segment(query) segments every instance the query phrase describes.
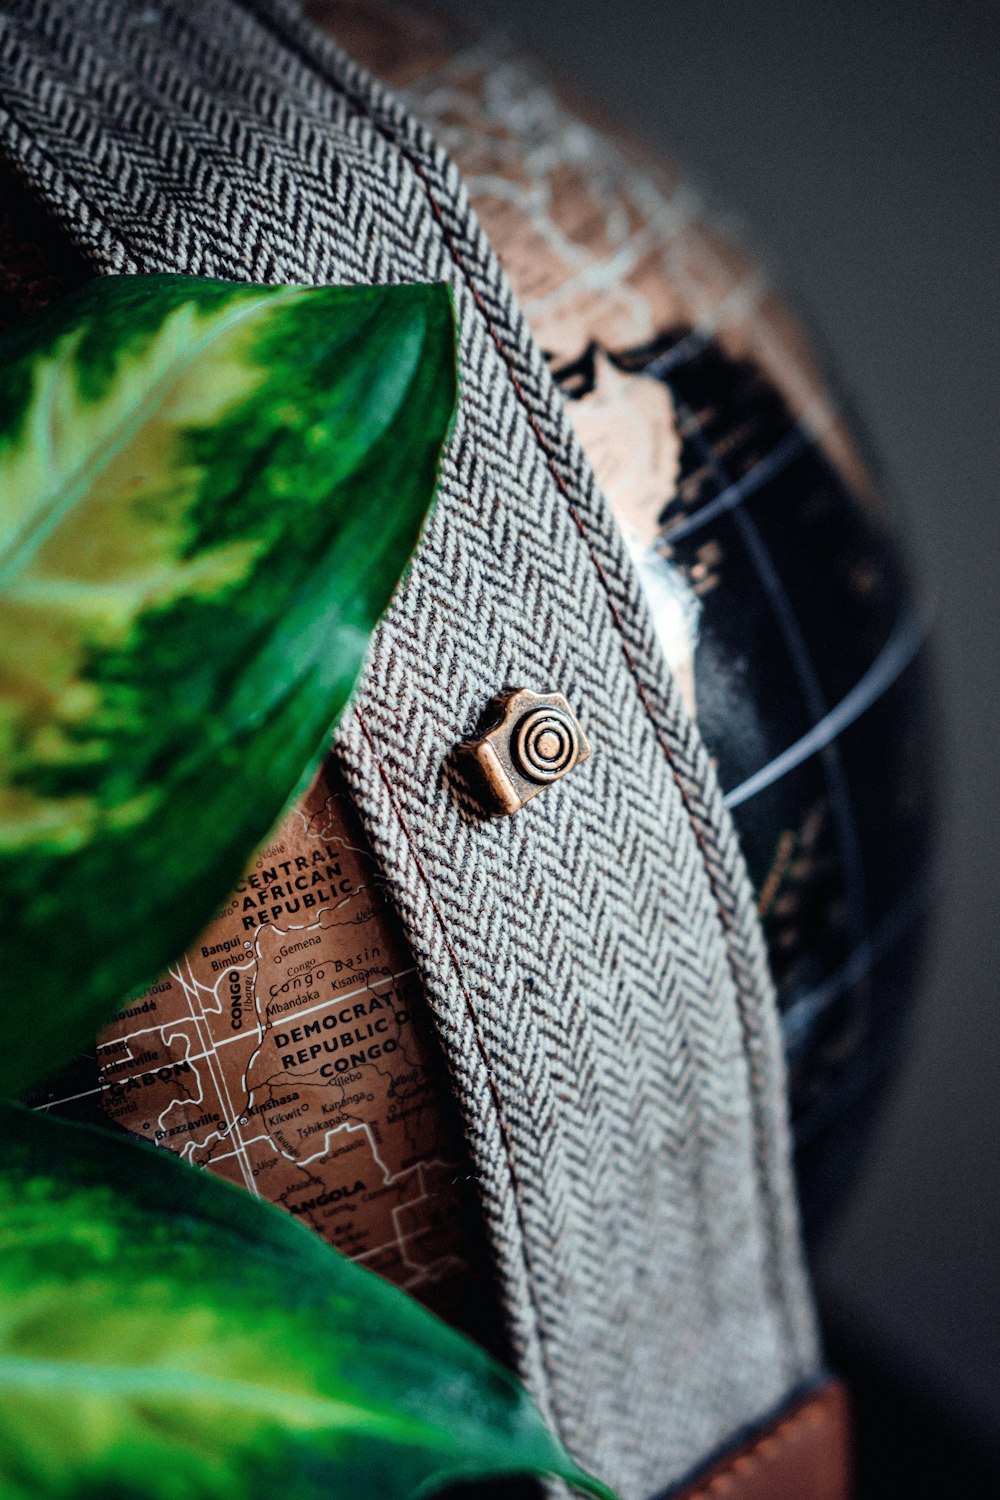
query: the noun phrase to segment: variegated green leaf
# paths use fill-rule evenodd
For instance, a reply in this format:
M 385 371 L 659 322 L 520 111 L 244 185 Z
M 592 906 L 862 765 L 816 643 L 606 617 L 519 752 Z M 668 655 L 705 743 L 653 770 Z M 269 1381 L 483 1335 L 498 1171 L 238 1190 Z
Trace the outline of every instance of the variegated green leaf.
M 456 390 L 453 317 L 446 287 L 264 288 L 175 277 L 101 279 L 0 338 L 0 944 L 4 957 L 5 1044 L 0 1055 L 0 1090 L 18 1092 L 86 1038 L 132 987 L 152 979 L 196 935 L 293 792 L 351 690 L 370 635 L 411 553 L 429 506 Z
M 610 1492 L 579 1472 L 512 1377 L 479 1349 L 380 1278 L 347 1260 L 290 1217 L 156 1149 L 0 1106 L 0 1305 L 0 1495 L 9 1500 L 341 1500 L 369 1494 L 384 1500 L 427 1494 L 455 1479 L 524 1473 L 555 1474 L 602 1497 Z

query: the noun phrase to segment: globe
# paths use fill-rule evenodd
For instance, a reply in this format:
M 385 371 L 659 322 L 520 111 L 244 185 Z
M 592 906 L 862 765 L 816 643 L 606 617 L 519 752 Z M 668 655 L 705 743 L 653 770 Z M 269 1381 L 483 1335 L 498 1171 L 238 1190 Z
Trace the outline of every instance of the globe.
M 755 891 L 781 1015 L 801 1200 L 808 1231 L 818 1229 L 855 1167 L 864 1132 L 906 1030 L 930 885 L 934 773 L 924 612 L 914 597 L 877 483 L 797 322 L 758 268 L 673 168 L 591 113 L 515 50 L 408 7 L 315 0 L 308 8 L 358 59 L 399 90 L 450 150 L 545 356 L 636 565 L 663 652 L 712 756 Z M 485 1273 L 475 1201 L 419 976 L 333 757 L 189 953 L 124 1009 L 87 1054 L 31 1095 L 35 1107 L 109 1122 L 271 1198 L 349 1253 L 465 1326 L 475 1327 Z M 88 269 L 8 174 L 0 200 L 0 312 L 8 323 L 88 275 Z

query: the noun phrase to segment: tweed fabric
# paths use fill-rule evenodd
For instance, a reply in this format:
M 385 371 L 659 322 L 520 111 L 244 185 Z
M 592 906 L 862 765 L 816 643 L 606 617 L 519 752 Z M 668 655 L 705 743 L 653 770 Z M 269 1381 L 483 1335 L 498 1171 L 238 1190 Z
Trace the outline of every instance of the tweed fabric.
M 462 1111 L 517 1367 L 575 1455 L 635 1499 L 676 1480 L 816 1373 L 818 1354 L 797 1239 L 775 1005 L 741 858 L 707 758 L 663 663 L 632 567 L 547 372 L 451 163 L 412 115 L 283 0 L 111 0 L 7 0 L 0 13 L 0 147 L 99 272 L 173 271 L 276 283 L 450 281 L 460 322 L 463 393 L 432 522 L 405 585 L 380 630 L 337 748 L 417 958 Z M 450 753 L 497 690 L 518 684 L 567 694 L 595 749 L 589 761 L 511 819 L 484 820 L 466 794 Z

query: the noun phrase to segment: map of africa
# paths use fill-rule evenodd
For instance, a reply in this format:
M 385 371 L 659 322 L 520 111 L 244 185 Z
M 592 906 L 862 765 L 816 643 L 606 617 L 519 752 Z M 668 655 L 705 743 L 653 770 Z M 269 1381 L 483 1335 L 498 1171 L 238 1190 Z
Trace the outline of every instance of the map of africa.
M 257 855 L 230 901 L 179 963 L 120 1013 L 98 1038 L 96 1103 L 116 1124 L 273 1202 L 316 1229 L 334 1246 L 444 1311 L 464 1274 L 465 1172 L 460 1138 L 444 1107 L 447 1092 L 413 960 L 384 894 L 349 797 L 330 761 L 269 843 Z

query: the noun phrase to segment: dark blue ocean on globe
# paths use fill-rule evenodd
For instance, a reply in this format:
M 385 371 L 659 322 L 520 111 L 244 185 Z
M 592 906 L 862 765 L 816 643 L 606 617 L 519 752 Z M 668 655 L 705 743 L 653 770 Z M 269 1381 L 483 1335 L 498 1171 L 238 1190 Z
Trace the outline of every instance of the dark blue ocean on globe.
M 898 546 L 881 516 L 858 498 L 758 368 L 728 357 L 712 342 L 679 329 L 621 357 L 622 366 L 668 384 L 684 435 L 677 497 L 662 512 L 657 550 L 699 588 L 701 615 L 695 658 L 698 723 L 717 765 L 724 798 L 735 820 L 758 899 L 782 1016 L 794 1130 L 804 1180 L 806 1216 L 855 1165 L 846 1137 L 860 1135 L 872 1095 L 898 1050 L 921 955 L 921 937 L 931 894 L 935 755 L 926 643 L 929 621 L 913 597 Z

